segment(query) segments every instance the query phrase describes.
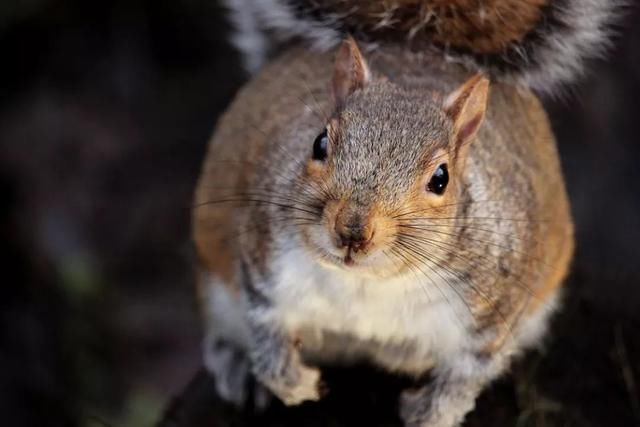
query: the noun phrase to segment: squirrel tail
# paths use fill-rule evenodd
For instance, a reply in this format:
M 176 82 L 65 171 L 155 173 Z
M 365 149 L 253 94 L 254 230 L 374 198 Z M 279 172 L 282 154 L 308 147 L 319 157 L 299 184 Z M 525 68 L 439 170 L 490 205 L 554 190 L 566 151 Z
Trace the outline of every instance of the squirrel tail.
M 602 55 L 609 42 L 612 26 L 622 8 L 621 0 L 224 0 L 237 30 L 233 40 L 243 52 L 249 69 L 255 70 L 268 53 L 265 32 L 279 41 L 295 38 L 308 40 L 317 48 L 326 49 L 334 46 L 349 33 L 364 43 L 393 40 L 406 42 L 412 49 L 428 48 L 441 50 L 447 59 L 464 63 L 493 77 L 526 85 L 540 92 L 551 92 L 560 84 L 569 82 L 583 73 L 585 60 Z

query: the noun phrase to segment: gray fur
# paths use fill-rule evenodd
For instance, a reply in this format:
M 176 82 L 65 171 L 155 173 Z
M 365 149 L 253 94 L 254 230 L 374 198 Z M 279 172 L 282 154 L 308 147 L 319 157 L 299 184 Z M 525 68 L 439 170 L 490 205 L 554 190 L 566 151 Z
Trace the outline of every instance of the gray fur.
M 269 309 L 262 307 L 253 307 L 248 314 L 252 337 L 249 351 L 253 372 L 263 385 L 267 386 L 281 401 L 288 405 L 295 405 L 307 400 L 318 400 L 320 396 L 320 371 L 316 368 L 311 368 L 303 365 L 300 353 L 291 341 L 287 333 L 276 327 L 269 317 Z
M 485 72 L 495 78 L 529 87 L 541 93 L 555 93 L 562 84 L 570 83 L 584 74 L 586 61 L 602 56 L 610 45 L 613 24 L 622 13 L 623 0 L 552 0 L 541 21 L 524 40 L 510 44 L 499 54 L 486 55 L 453 50 L 444 45 L 442 55 L 451 61 L 464 64 L 471 69 Z M 230 15 L 236 31 L 231 39 L 244 55 L 246 67 L 250 72 L 256 71 L 274 46 L 281 42 L 292 39 L 304 39 L 316 50 L 327 50 L 338 44 L 351 29 L 344 27 L 344 16 L 328 13 L 321 14 L 314 7 L 313 1 L 279 0 L 223 0 L 232 13 Z M 369 42 L 369 48 L 375 48 L 375 44 L 386 41 L 371 34 L 359 34 L 354 34 L 363 41 Z M 381 26 L 390 24 L 384 22 L 385 17 L 381 16 Z M 406 37 L 413 37 L 412 29 Z
M 400 401 L 400 414 L 405 423 L 405 427 L 448 427 L 461 425 L 467 413 L 474 409 L 476 398 L 487 384 L 504 371 L 508 364 L 506 357 L 508 350 L 488 358 L 469 353 L 460 355 L 447 366 L 436 369 L 433 381 L 416 390 L 408 390 L 402 393 Z
M 374 195 L 388 206 L 399 206 L 399 196 L 406 194 L 437 149 L 447 147 L 449 123 L 441 109 L 423 91 L 412 94 L 396 86 L 373 84 L 362 91 L 358 91 L 351 96 L 345 108 L 348 112 L 342 115 L 338 129 L 344 129 L 335 144 L 335 166 L 337 170 L 345 171 L 335 177 L 335 193 L 341 195 L 363 186 L 358 183 L 366 181 L 367 185 L 351 197 L 363 199 L 361 204 L 371 204 L 375 200 L 367 200 Z M 389 110 L 389 105 L 404 113 L 401 117 Z
M 205 347 L 204 358 L 204 362 L 209 372 L 213 374 L 216 380 L 216 389 L 219 395 L 224 399 L 240 407 L 245 404 L 247 397 L 247 389 L 246 384 L 249 378 L 250 370 L 249 361 L 240 349 L 224 339 L 211 337 L 207 337 L 204 343 Z
M 196 237 L 228 229 L 239 231 L 239 239 L 217 247 L 231 252 L 233 262 L 243 261 L 228 284 L 241 283 L 240 289 L 228 290 L 217 281 L 215 267 L 211 269 L 211 329 L 221 336 L 240 341 L 257 378 L 287 404 L 319 399 L 319 371 L 309 365 L 321 360 L 332 363 L 364 356 L 379 367 L 419 378 L 430 372 L 435 381 L 403 396 L 400 409 L 408 427 L 459 425 L 483 387 L 505 370 L 511 357 L 539 339 L 555 306 L 553 296 L 566 271 L 572 248 L 572 227 L 553 137 L 541 106 L 530 92 L 499 83 L 492 86 L 485 121 L 469 150 L 463 167 L 452 154 L 459 140 L 452 134 L 454 123 L 442 107 L 442 99 L 469 79 L 467 71 L 438 57 L 412 53 L 396 46 L 384 46 L 369 60 L 373 81 L 352 94 L 337 112 L 328 91 L 334 54 L 312 52 L 299 46 L 282 55 L 245 87 L 218 126 L 197 193 L 196 204 L 220 198 L 212 183 L 241 182 L 240 194 L 250 191 L 270 197 L 270 203 L 256 203 L 231 211 L 220 226 L 211 227 L 210 218 L 221 205 L 212 205 L 208 214 L 196 218 Z M 410 215 L 410 220 L 428 227 L 412 235 L 421 241 L 402 249 L 409 256 L 406 267 L 381 251 L 357 259 L 354 268 L 339 266 L 345 256 L 330 244 L 333 222 L 325 219 L 328 204 L 341 200 L 364 205 L 378 202 L 379 216 L 390 220 L 395 212 L 429 196 L 422 187 L 435 152 L 444 147 L 449 156 L 451 186 L 444 195 L 451 201 L 426 215 Z M 313 139 L 328 125 L 333 149 L 316 178 L 310 171 Z M 529 302 L 529 290 L 539 288 L 548 281 L 551 291 L 534 311 L 520 319 L 521 307 Z M 381 249 L 399 249 L 404 237 L 393 231 L 387 241 L 378 241 Z M 216 259 L 223 253 L 207 250 L 222 234 L 199 245 L 200 254 Z M 252 168 L 219 168 L 220 160 L 247 160 Z M 388 231 L 408 220 L 388 221 Z M 229 318 L 248 323 L 240 328 Z

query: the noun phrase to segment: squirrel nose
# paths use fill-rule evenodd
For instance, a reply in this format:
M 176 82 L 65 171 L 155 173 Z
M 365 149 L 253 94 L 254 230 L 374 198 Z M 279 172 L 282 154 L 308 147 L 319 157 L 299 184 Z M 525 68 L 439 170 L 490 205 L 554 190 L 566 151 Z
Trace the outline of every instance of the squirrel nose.
M 362 250 L 366 250 L 371 244 L 374 233 L 374 228 L 354 217 L 355 221 L 350 221 L 345 224 L 338 222 L 336 223 L 337 245 L 340 248 L 349 248 L 356 253 Z

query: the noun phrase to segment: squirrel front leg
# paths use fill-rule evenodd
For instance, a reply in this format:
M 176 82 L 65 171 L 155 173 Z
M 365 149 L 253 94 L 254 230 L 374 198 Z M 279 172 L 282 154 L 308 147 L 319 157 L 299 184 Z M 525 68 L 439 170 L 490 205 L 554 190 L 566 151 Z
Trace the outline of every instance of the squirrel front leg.
M 254 305 L 249 312 L 249 322 L 251 333 L 251 346 L 249 350 L 249 355 L 252 365 L 252 370 L 257 379 L 284 403 L 289 406 L 296 405 L 308 400 L 315 401 L 320 400 L 320 371 L 316 368 L 309 367 L 304 364 L 298 347 L 289 333 L 278 326 L 278 323 L 273 321 L 270 308 L 265 305 Z
M 466 415 L 474 408 L 477 397 L 487 384 L 501 374 L 506 368 L 508 364 L 508 358 L 501 352 L 493 355 L 464 353 L 453 358 L 440 367 L 435 368 L 432 381 L 417 389 L 406 390 L 402 394 L 400 400 L 400 412 L 406 427 L 452 427 L 459 426 L 463 421 Z

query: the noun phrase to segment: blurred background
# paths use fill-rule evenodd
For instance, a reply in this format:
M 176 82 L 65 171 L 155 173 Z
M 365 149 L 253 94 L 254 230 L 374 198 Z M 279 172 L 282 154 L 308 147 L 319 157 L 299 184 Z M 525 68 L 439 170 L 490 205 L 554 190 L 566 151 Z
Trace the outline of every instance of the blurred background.
M 237 54 L 227 42 L 228 24 L 216 0 L 120 0 L 93 2 L 77 0 L 2 0 L 0 7 L 0 256 L 2 268 L 0 307 L 0 424 L 8 426 L 147 426 L 179 411 L 175 398 L 188 401 L 200 363 L 200 330 L 192 287 L 192 259 L 189 232 L 190 200 L 208 139 L 218 116 L 246 77 L 240 68 Z M 588 75 L 559 99 L 545 99 L 556 132 L 577 225 L 578 251 L 568 289 L 566 308 L 557 319 L 545 353 L 530 355 L 514 367 L 514 374 L 488 390 L 470 421 L 470 425 L 525 425 L 640 426 L 640 107 L 640 12 L 632 4 L 606 60 L 594 62 Z M 209 421 L 169 424 L 221 426 L 224 416 L 208 414 Z M 207 392 L 192 398 L 207 401 Z

